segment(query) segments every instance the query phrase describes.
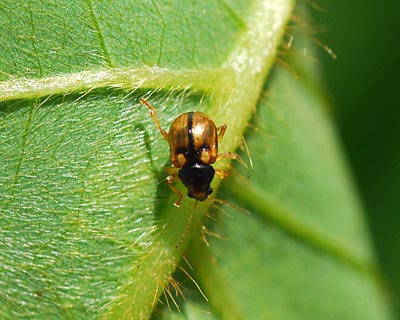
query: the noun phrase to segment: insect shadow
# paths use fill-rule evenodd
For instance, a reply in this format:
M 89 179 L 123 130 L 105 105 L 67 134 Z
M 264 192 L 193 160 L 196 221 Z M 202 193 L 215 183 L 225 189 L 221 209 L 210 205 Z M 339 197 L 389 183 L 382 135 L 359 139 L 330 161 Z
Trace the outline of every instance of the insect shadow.
M 173 203 L 171 201 L 171 191 L 166 181 L 167 173 L 165 169 L 171 166 L 169 159 L 166 159 L 160 167 L 159 162 L 155 161 L 153 151 L 154 147 L 152 144 L 150 133 L 146 125 L 140 124 L 134 125 L 134 130 L 142 133 L 145 147 L 152 174 L 154 175 L 157 185 L 155 198 L 156 202 L 154 210 L 154 215 L 155 221 L 160 221 L 161 224 L 164 217 L 163 212 L 165 212 L 164 208 L 167 206 L 173 206 Z M 170 152 L 166 146 L 166 152 Z

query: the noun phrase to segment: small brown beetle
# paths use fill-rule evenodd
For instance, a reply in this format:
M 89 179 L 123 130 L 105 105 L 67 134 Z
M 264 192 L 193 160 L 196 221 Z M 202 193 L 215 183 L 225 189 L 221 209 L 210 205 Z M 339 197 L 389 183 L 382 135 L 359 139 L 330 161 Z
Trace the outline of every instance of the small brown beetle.
M 150 110 L 150 114 L 159 130 L 164 138 L 168 143 L 170 147 L 170 158 L 173 165 L 165 170 L 169 174 L 166 179 L 169 186 L 180 198 L 173 204 L 179 208 L 184 195 L 171 183 L 180 179 L 188 191 L 187 195 L 199 201 L 204 201 L 213 191 L 210 185 L 215 175 L 221 178 L 227 177 L 229 173 L 220 169 L 215 169 L 210 165 L 223 158 L 230 158 L 240 160 L 238 155 L 227 152 L 218 155 L 218 144 L 222 139 L 227 128 L 225 124 L 217 128 L 213 121 L 205 114 L 197 111 L 185 113 L 177 117 L 171 125 L 168 133 L 162 129 L 157 117 L 155 108 L 150 105 L 143 97 L 139 101 Z

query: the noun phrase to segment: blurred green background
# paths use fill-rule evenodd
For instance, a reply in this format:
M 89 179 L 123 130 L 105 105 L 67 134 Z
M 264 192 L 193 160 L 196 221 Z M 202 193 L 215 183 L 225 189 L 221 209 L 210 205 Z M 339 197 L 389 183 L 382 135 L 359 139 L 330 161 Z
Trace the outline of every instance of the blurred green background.
M 400 17 L 399 19 L 400 4 L 399 0 L 370 0 L 344 1 L 324 0 L 318 3 L 324 10 L 314 10 L 314 23 L 318 26 L 326 27 L 324 31 L 315 36 L 328 46 L 339 56 L 335 61 L 327 54 L 322 54 L 321 58 L 328 89 L 331 95 L 336 120 L 352 171 L 368 216 L 369 225 L 379 260 L 388 282 L 394 293 L 393 301 L 399 314 L 400 306 L 400 151 L 400 126 L 398 122 L 400 114 L 397 94 L 399 79 Z

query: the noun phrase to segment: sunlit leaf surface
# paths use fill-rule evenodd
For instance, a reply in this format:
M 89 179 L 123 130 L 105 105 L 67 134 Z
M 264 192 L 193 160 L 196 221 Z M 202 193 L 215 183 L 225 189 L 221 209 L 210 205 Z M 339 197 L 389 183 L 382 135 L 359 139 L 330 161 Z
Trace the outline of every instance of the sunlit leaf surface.
M 266 89 L 263 84 L 274 62 L 294 6 L 293 0 L 209 1 L 177 1 L 172 2 L 114 1 L 4 1 L 0 6 L 0 162 L 0 318 L 5 319 L 25 318 L 44 319 L 146 319 L 152 316 L 171 319 L 389 319 L 389 313 L 363 222 L 362 210 L 351 184 L 335 133 L 321 97 L 282 67 L 276 71 Z M 189 110 L 200 110 L 211 115 L 217 125 L 226 123 L 228 128 L 219 152 L 234 151 L 238 146 L 258 103 L 258 111 L 246 138 L 255 164 L 250 178 L 233 173 L 218 196 L 251 211 L 251 216 L 232 211 L 233 219 L 225 218 L 228 208 L 222 209 L 222 220 L 213 228 L 225 240 L 209 239 L 212 245 L 207 248 L 199 231 L 210 205 L 203 203 L 194 208 L 193 200 L 185 198 L 181 209 L 173 206 L 176 196 L 163 181 L 165 167 L 169 166 L 167 145 L 139 100 L 144 95 L 157 109 L 161 124 L 166 129 L 176 115 Z M 229 169 L 229 163 L 223 160 L 215 167 Z M 177 268 L 184 254 L 186 262 Z M 187 226 L 189 215 L 193 216 L 193 222 Z M 212 185 L 217 191 L 219 181 Z M 158 304 L 163 295 L 168 297 Z

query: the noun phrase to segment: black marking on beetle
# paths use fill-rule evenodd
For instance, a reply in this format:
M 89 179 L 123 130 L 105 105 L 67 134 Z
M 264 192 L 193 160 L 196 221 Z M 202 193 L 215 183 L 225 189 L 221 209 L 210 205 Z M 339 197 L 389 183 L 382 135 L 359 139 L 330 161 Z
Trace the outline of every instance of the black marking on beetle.
M 191 113 L 188 113 L 188 126 L 187 124 L 188 130 L 188 151 L 189 159 L 191 164 L 195 163 L 194 154 L 194 146 L 193 127 L 193 112 L 189 112 Z

